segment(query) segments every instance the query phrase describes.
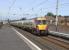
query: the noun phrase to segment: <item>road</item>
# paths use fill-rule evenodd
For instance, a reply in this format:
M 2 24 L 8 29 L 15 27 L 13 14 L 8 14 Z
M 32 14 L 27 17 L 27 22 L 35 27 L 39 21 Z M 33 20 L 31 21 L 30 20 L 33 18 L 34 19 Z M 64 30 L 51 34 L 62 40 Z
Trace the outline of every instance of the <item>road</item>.
M 18 36 L 15 31 L 10 28 L 12 27 L 4 26 L 1 28 L 0 29 L 0 50 L 31 50 L 31 48 Z

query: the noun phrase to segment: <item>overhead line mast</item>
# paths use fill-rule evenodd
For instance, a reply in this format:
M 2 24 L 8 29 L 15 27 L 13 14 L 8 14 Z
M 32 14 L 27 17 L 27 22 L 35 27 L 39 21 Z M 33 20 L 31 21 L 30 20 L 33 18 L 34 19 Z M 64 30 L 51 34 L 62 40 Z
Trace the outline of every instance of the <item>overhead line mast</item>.
M 57 0 L 56 9 L 56 30 L 57 32 L 58 22 L 58 2 L 59 4 L 58 0 Z
M 12 6 L 9 6 L 8 14 L 10 18 L 10 16 L 9 13 L 10 15 L 10 11 L 13 5 L 15 4 L 16 0 L 14 0 L 12 4 L 10 5 Z

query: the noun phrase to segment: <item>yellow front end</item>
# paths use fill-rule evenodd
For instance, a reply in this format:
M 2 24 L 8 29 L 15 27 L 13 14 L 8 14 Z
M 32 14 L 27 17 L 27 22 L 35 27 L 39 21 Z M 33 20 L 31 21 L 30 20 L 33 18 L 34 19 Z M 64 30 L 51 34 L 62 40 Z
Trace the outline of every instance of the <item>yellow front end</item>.
M 38 29 L 41 30 L 47 30 L 48 26 L 45 24 L 46 25 L 42 24 L 40 25 L 38 25 Z

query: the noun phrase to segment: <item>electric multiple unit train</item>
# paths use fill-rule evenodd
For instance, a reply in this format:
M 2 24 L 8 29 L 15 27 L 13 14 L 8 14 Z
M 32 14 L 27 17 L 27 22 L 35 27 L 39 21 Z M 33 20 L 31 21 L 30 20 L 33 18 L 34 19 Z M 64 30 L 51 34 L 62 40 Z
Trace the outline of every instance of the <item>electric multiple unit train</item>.
M 45 17 L 41 17 L 37 18 L 31 19 L 19 21 L 9 22 L 12 24 L 10 25 L 16 26 L 29 31 L 33 33 L 34 34 L 47 35 L 48 35 L 48 31 L 49 33 L 48 28 L 48 23 Z

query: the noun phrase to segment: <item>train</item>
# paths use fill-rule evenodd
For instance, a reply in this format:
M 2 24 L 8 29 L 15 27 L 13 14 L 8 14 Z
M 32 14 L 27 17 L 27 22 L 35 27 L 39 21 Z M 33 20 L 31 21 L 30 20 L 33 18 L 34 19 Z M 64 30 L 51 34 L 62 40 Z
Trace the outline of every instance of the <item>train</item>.
M 11 25 L 16 26 L 29 31 L 34 34 L 43 35 L 48 35 L 49 32 L 48 27 L 48 23 L 46 18 L 44 17 L 38 17 L 40 18 L 36 18 L 24 20 L 18 21 L 10 22 Z

